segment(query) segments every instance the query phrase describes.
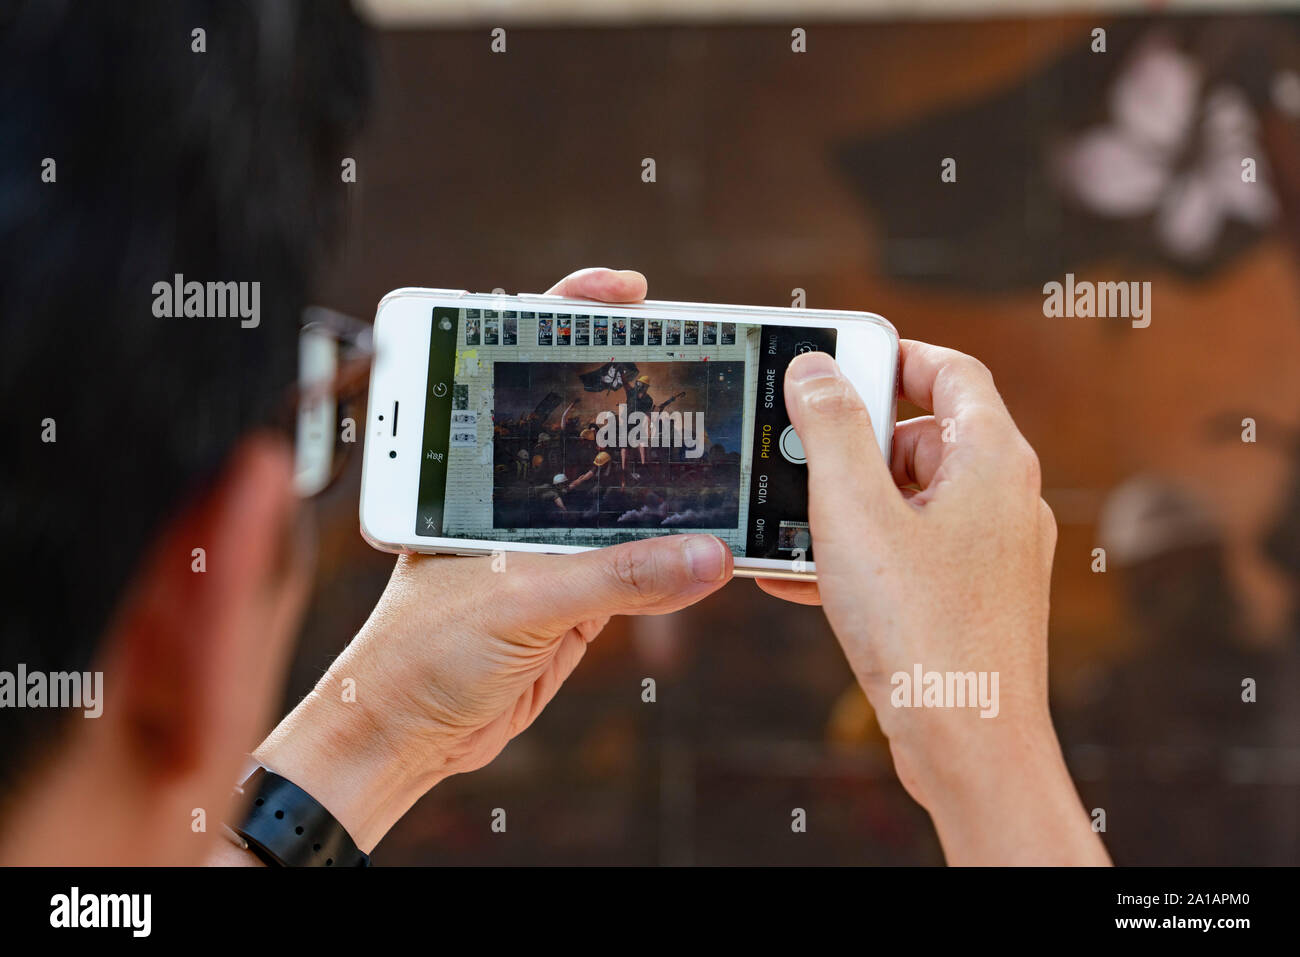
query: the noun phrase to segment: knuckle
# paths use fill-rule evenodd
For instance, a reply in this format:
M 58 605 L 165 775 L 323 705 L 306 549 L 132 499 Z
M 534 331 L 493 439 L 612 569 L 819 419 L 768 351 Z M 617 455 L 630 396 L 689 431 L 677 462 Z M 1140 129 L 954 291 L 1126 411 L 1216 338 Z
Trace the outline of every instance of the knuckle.
M 917 440 L 914 451 L 914 458 L 917 463 L 936 463 L 941 460 L 945 450 L 945 429 L 941 424 L 937 423 L 921 432 Z
M 614 579 L 634 602 L 649 602 L 657 596 L 657 581 L 654 569 L 654 559 L 640 543 L 635 543 L 628 547 L 616 549 L 611 558 L 611 573 Z
M 1046 501 L 1039 498 L 1039 517 L 1038 526 L 1041 549 L 1044 561 L 1049 570 L 1053 561 L 1058 541 L 1058 528 L 1053 511 Z
M 1034 491 L 1036 496 L 1041 487 L 1042 473 L 1040 460 L 1036 452 L 1028 442 L 1021 437 L 1020 441 L 1021 447 L 1018 455 L 1020 472 L 1026 485 Z
M 1053 509 L 1044 499 L 1039 498 L 1039 522 L 1047 541 L 1054 546 L 1058 536 L 1058 528 Z
M 1040 522 L 1044 528 L 1049 530 L 1052 535 L 1055 535 L 1057 530 L 1057 523 L 1054 512 L 1049 503 L 1044 499 L 1040 498 L 1038 502 Z
M 994 378 L 988 367 L 979 359 L 971 355 L 954 350 L 947 350 L 947 355 L 937 374 L 945 378 L 950 378 L 956 382 L 970 382 L 974 380 L 983 380 L 991 384 Z
M 978 378 L 993 382 L 992 372 L 984 362 L 971 355 L 958 352 L 955 356 L 953 361 L 966 376 L 973 378 Z

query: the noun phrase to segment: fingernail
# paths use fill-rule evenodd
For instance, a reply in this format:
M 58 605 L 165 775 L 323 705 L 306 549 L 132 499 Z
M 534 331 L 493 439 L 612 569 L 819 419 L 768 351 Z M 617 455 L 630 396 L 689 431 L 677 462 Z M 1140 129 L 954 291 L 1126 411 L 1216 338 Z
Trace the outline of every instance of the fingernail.
M 720 581 L 725 572 L 725 547 L 719 539 L 706 535 L 693 535 L 688 538 L 684 547 L 686 560 L 694 581 L 704 583 Z
M 818 378 L 835 377 L 839 374 L 837 365 L 831 356 L 821 351 L 813 351 L 796 356 L 789 366 L 787 376 L 792 382 L 800 383 Z

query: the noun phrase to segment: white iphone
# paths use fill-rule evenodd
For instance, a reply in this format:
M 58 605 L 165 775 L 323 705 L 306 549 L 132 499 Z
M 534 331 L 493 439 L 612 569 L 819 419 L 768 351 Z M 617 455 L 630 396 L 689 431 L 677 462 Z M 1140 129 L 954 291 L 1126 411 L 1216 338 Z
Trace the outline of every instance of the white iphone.
M 652 301 L 628 306 L 539 295 L 508 296 L 406 287 L 387 294 L 378 306 L 374 329 L 376 357 L 370 383 L 360 508 L 362 534 L 382 550 L 483 555 L 506 551 L 569 553 L 645 537 L 692 532 L 713 533 L 733 551 L 737 576 L 815 579 L 804 450 L 784 410 L 783 381 L 787 365 L 800 352 L 820 350 L 832 353 L 869 408 L 875 435 L 863 434 L 888 458 L 895 415 L 898 338 L 890 322 L 870 313 Z

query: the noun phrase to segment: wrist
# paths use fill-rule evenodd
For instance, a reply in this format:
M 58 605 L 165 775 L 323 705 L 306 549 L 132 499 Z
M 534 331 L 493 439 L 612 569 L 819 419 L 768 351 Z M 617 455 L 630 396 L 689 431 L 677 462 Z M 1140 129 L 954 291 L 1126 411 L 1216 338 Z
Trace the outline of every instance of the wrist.
M 909 791 L 929 812 L 950 865 L 1039 864 L 1109 864 L 1109 859 L 1074 786 L 1049 720 L 1041 724 L 991 729 L 983 740 L 968 742 L 964 749 L 940 757 L 931 751 L 921 755 L 904 747 L 893 747 L 896 766 Z
M 254 759 L 309 793 L 335 817 L 362 851 L 369 854 L 391 827 L 425 793 L 446 776 L 438 766 L 431 767 L 427 756 L 438 751 L 429 741 L 415 741 L 415 735 L 356 701 L 345 701 L 321 690 L 333 683 L 330 674 L 288 715 L 253 753 Z

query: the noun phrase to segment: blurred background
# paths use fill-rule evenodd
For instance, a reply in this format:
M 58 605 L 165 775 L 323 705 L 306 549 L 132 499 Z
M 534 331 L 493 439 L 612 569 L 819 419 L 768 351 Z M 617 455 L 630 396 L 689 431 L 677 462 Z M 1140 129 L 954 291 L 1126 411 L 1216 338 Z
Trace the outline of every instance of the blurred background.
M 648 274 L 652 298 L 788 305 L 801 288 L 810 307 L 876 310 L 906 335 L 968 351 L 986 362 L 1043 464 L 1045 495 L 1061 526 L 1053 584 L 1052 694 L 1058 729 L 1086 807 L 1105 809 L 1107 846 L 1120 864 L 1300 864 L 1300 668 L 1296 590 L 1300 572 L 1300 24 L 1280 3 L 1103 3 L 1090 10 L 1027 2 L 516 2 L 366 0 L 379 65 L 375 109 L 357 152 L 345 242 L 315 300 L 366 317 L 386 291 L 406 284 L 537 293 L 581 265 L 631 266 Z M 782 604 L 740 579 L 700 606 L 664 619 L 614 620 L 543 717 L 487 769 L 440 784 L 378 847 L 380 864 L 938 864 L 943 859 L 927 818 L 897 783 L 877 724 L 818 609 Z M 386 581 L 393 559 L 367 548 L 357 531 L 358 468 L 322 504 L 321 574 L 285 701 L 297 701 L 361 624 Z M 1042 285 L 1070 272 L 1082 280 L 1151 282 L 1151 326 L 1137 330 L 1124 320 L 1045 318 Z M 808 833 L 791 833 L 791 809 L 807 809 Z M 509 813 L 506 835 L 486 826 L 495 807 Z M 641 702 L 642 678 L 656 678 L 658 702 Z M 956 182 L 941 182 L 943 159 L 956 159 Z M 491 51 L 493 27 L 505 28 L 505 53 Z M 645 157 L 656 160 L 656 183 L 641 181 Z M 1244 680 L 1256 682 L 1256 702 L 1242 702 Z

